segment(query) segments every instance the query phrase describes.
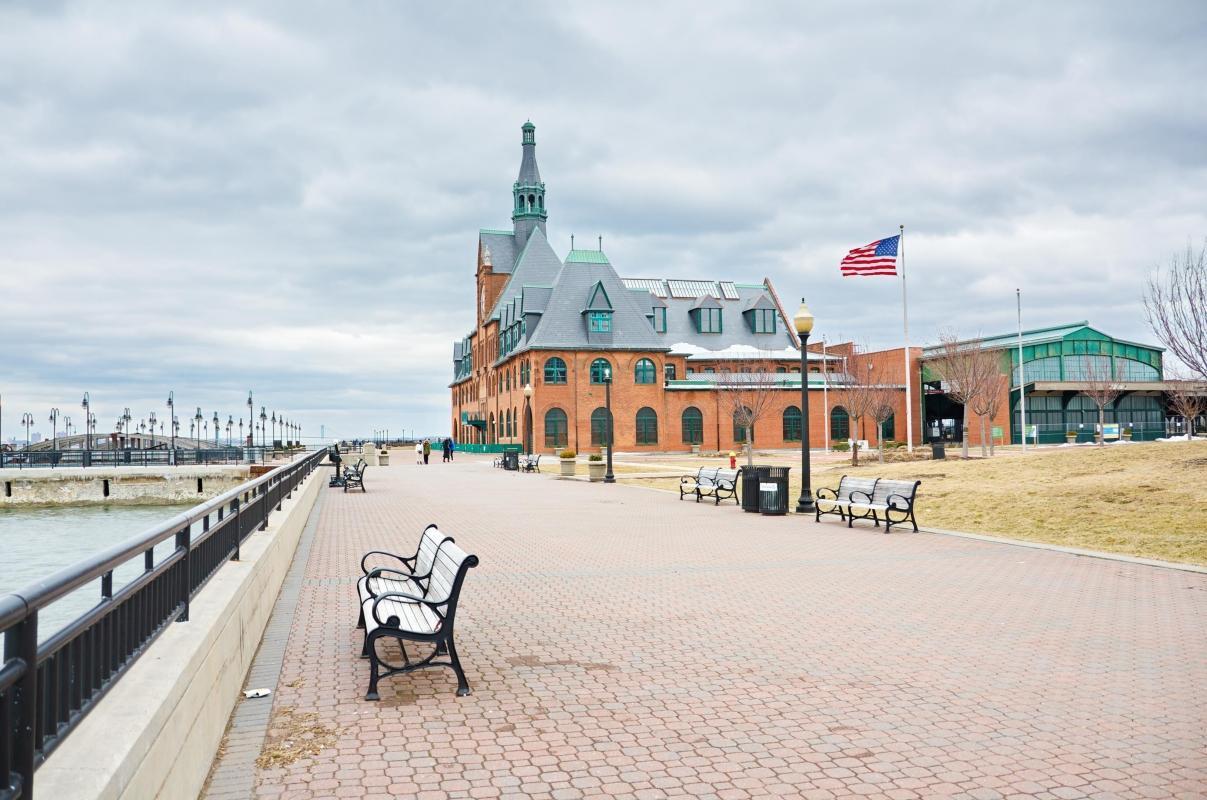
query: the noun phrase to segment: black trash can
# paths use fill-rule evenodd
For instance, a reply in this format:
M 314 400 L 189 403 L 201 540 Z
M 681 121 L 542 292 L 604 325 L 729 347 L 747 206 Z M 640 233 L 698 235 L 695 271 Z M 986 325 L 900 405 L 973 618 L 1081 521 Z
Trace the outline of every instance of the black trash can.
M 773 466 L 768 468 L 767 476 L 761 479 L 759 485 L 759 511 L 765 515 L 787 515 L 789 499 L 789 479 L 790 467 Z
M 766 465 L 755 465 L 741 468 L 741 482 L 742 486 L 741 499 L 743 511 L 753 513 L 759 512 L 759 486 L 761 481 L 766 478 L 771 467 Z
M 510 471 L 517 471 L 519 468 L 519 449 L 508 449 L 503 451 L 503 469 Z
M 943 442 L 939 441 L 935 441 L 931 443 L 932 449 L 932 459 L 937 460 L 941 460 L 945 459 L 945 446 Z

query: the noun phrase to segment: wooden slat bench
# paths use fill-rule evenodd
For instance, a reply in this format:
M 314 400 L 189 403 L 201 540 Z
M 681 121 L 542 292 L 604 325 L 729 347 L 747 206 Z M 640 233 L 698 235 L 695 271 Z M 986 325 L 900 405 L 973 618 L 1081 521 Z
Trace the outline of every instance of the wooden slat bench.
M 367 599 L 361 604 L 365 627 L 364 655 L 370 660 L 370 681 L 365 700 L 379 700 L 378 681 L 385 677 L 431 667 L 450 667 L 458 679 L 457 696 L 469 695 L 470 690 L 456 650 L 453 634 L 459 596 L 467 570 L 479 564 L 477 557 L 467 553 L 452 541 L 444 541 L 437 550 L 430 575 L 422 593 L 389 592 Z M 398 639 L 403 660 L 401 665 L 390 664 L 378 654 L 377 643 L 384 638 Z M 412 662 L 405 648 L 406 641 L 433 645 L 433 650 L 428 656 Z M 439 660 L 439 656 L 447 656 L 447 660 Z
M 426 590 L 437 551 L 446 542 L 454 542 L 453 538 L 442 533 L 435 523 L 428 525 L 422 533 L 418 548 L 413 556 L 403 556 L 383 551 L 370 551 L 363 556 L 361 562 L 362 576 L 357 582 L 360 611 L 357 627 L 364 628 L 363 606 L 366 600 L 391 592 L 402 592 L 421 595 Z
M 700 468 L 696 474 L 681 477 L 679 489 L 681 501 L 687 495 L 694 495 L 697 503 L 704 497 L 712 497 L 716 506 L 723 499 L 733 499 L 738 502 L 736 487 L 737 483 L 738 471 L 718 468 Z
M 539 473 L 539 464 L 541 456 L 539 453 L 534 456 L 532 455 L 525 456 L 521 461 L 521 470 L 527 472 L 535 472 Z
M 343 477 L 343 489 L 345 493 L 351 488 L 360 488 L 362 492 L 366 492 L 363 480 L 367 464 L 363 459 L 358 461 L 355 466 L 345 469 Z
M 914 531 L 918 530 L 914 512 L 916 494 L 921 481 L 897 480 L 843 476 L 836 490 L 822 488 L 817 490 L 815 501 L 815 521 L 819 521 L 822 514 L 837 514 L 847 521 L 849 529 L 855 519 L 872 519 L 878 528 L 882 516 L 885 523 L 885 533 L 889 533 L 892 526 L 910 522 Z M 830 508 L 823 511 L 823 503 Z

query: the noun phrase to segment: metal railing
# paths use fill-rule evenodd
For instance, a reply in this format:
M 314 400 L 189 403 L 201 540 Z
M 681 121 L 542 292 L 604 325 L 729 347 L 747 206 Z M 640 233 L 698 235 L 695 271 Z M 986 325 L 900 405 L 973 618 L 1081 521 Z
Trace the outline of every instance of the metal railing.
M 266 529 L 269 516 L 320 463 L 326 451 L 316 451 L 195 507 L 143 533 L 0 598 L 0 628 L 5 646 L 0 670 L 0 800 L 31 799 L 35 770 L 169 623 L 188 621 L 190 600 L 227 560 L 239 560 L 241 544 L 255 531 Z M 100 603 L 39 643 L 38 611 L 97 578 L 100 582 Z M 114 570 L 141 557 L 142 573 L 114 591 Z M 156 563 L 155 545 L 173 540 L 174 548 Z M 191 532 L 196 522 L 202 526 L 196 536 Z
M 173 463 L 172 451 L 166 448 L 151 449 L 55 450 L 22 450 L 10 452 L 0 452 L 0 468 L 30 468 L 53 467 L 57 468 L 119 466 L 167 466 Z M 208 465 L 254 463 L 264 463 L 266 448 L 258 446 L 250 448 L 230 447 L 191 449 L 176 448 L 174 463 L 178 465 Z

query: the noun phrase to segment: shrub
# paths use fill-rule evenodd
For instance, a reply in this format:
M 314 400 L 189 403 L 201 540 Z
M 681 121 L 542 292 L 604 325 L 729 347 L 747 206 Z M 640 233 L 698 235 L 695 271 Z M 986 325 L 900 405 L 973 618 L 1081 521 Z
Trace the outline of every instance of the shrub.
M 847 441 L 833 442 L 831 449 L 838 452 L 847 452 L 850 450 L 850 446 Z
M 559 457 L 563 459 L 572 459 L 576 458 L 576 451 L 572 449 L 565 449 L 559 453 Z
M 900 441 L 890 440 L 885 440 L 883 444 L 884 444 L 885 449 L 896 449 L 904 447 L 905 443 Z
M 588 461 L 593 462 L 601 462 L 603 459 L 601 455 L 597 454 L 592 454 L 588 456 Z

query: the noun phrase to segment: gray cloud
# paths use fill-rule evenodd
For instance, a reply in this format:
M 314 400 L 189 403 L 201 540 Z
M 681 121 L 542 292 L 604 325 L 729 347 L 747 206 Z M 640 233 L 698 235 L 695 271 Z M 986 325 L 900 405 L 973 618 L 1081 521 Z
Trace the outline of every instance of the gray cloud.
M 889 347 L 900 342 L 899 285 L 889 280 L 841 279 L 836 264 L 846 250 L 906 226 L 914 341 L 932 340 L 939 326 L 989 333 L 1013 327 L 1013 289 L 1022 287 L 1028 324 L 1088 318 L 1116 335 L 1149 341 L 1138 303 L 1144 271 L 1207 230 L 1206 8 L 1190 1 L 1143 5 L 1114 3 L 916 5 L 687 3 L 367 4 L 339 9 L 312 4 L 0 3 L 0 378 L 6 434 L 25 410 L 74 407 L 88 389 L 104 425 L 128 405 L 140 417 L 174 389 L 183 406 L 239 415 L 247 391 L 317 431 L 350 436 L 384 426 L 438 432 L 447 423 L 449 343 L 470 328 L 476 229 L 507 226 L 521 122 L 533 118 L 549 198 L 551 239 L 560 250 L 599 235 L 621 274 L 773 279 L 785 299 L 807 294 L 823 331 Z

